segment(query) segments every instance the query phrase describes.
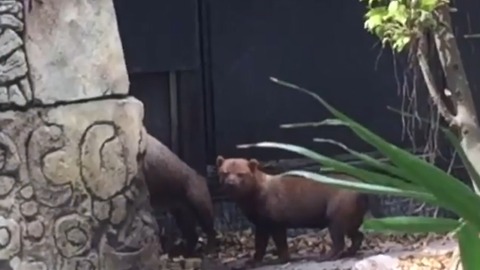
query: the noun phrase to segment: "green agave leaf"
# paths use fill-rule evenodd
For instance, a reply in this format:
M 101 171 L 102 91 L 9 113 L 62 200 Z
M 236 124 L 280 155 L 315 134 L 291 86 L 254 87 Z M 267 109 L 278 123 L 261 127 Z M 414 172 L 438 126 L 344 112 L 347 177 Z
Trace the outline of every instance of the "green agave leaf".
M 321 121 L 313 122 L 294 123 L 284 124 L 280 125 L 281 128 L 297 128 L 310 127 L 329 126 L 346 126 L 347 124 L 343 121 L 333 118 L 329 118 L 331 119 L 326 119 Z
M 353 156 L 363 161 L 367 164 L 377 169 L 387 172 L 391 173 L 399 177 L 403 177 L 405 175 L 402 170 L 393 166 L 380 161 L 367 155 L 354 150 L 341 143 L 334 140 L 322 138 L 315 138 L 314 141 L 316 142 L 332 144 L 337 146 L 341 148 Z
M 336 117 L 348 123 L 350 128 L 363 140 L 376 148 L 391 160 L 396 165 L 404 170 L 410 175 L 409 180 L 424 187 L 434 195 L 439 200 L 446 204 L 452 210 L 480 228 L 480 211 L 478 211 L 480 204 L 480 197 L 475 194 L 469 187 L 454 177 L 449 175 L 433 165 L 412 155 L 406 151 L 391 144 L 336 109 L 329 104 L 316 94 L 308 90 L 292 84 L 271 78 L 272 81 L 284 86 L 294 89 L 312 96 Z
M 422 192 L 408 190 L 404 190 L 397 188 L 354 181 L 344 180 L 306 171 L 296 170 L 284 173 L 284 175 L 294 175 L 306 178 L 326 184 L 342 188 L 354 190 L 365 193 L 378 194 L 385 194 L 390 195 L 407 197 L 419 199 L 429 203 L 439 205 L 439 203 L 434 196 L 430 194 Z
M 382 171 L 384 171 L 401 178 L 407 178 L 408 175 L 398 168 L 382 162 L 365 154 L 356 151 L 337 141 L 329 139 L 319 138 L 315 138 L 314 141 L 318 142 L 322 142 L 336 145 L 346 151 L 353 156 L 362 160 L 367 164 L 376 168 Z M 287 124 L 281 125 L 281 128 L 295 128 L 308 127 L 331 126 L 348 126 L 347 122 L 337 119 L 326 119 L 319 122 L 311 122 L 301 123 Z
M 479 269 L 480 265 L 480 258 L 479 254 L 480 248 L 480 243 L 479 232 L 474 227 L 467 223 L 457 232 L 457 237 L 458 237 L 460 253 L 462 264 L 464 270 L 475 270 Z
M 461 158 L 464 166 L 465 166 L 471 178 L 472 178 L 473 184 L 480 188 L 480 177 L 479 173 L 474 167 L 470 160 L 468 158 L 465 152 L 456 136 L 449 130 L 445 128 L 442 127 L 441 129 L 445 134 L 446 136 L 455 148 L 455 149 Z
M 240 145 L 236 148 L 248 148 L 252 147 L 271 148 L 281 149 L 296 153 L 307 157 L 324 165 L 329 166 L 340 172 L 353 176 L 365 182 L 381 185 L 394 187 L 407 190 L 422 191 L 426 190 L 422 188 L 408 183 L 400 179 L 385 174 L 381 174 L 355 167 L 347 163 L 338 161 L 334 159 L 317 153 L 300 146 L 288 144 L 268 142 L 260 142 L 260 143 Z
M 391 217 L 365 220 L 361 228 L 378 232 L 390 232 L 413 233 L 447 233 L 452 231 L 459 227 L 461 224 L 458 220 L 445 218 L 417 217 L 402 216 L 400 217 Z

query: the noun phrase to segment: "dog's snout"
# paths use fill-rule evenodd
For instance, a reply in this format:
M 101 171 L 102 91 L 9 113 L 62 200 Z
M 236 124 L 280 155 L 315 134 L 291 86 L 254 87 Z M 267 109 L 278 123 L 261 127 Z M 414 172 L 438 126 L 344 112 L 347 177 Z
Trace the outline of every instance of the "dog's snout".
M 233 176 L 229 176 L 225 178 L 224 184 L 227 186 L 235 186 L 237 182 L 236 178 Z

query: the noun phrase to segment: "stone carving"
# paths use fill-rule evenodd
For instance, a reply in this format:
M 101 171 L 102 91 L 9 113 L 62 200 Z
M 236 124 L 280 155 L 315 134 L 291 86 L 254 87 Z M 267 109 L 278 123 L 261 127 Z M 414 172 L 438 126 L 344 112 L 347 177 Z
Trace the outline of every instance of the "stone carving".
M 88 251 L 91 241 L 91 221 L 86 218 L 81 216 L 77 214 L 70 214 L 72 215 L 63 216 L 56 220 L 55 226 L 54 237 L 57 249 L 60 254 L 65 257 L 68 258 L 79 256 Z
M 33 95 L 31 85 L 28 76 L 28 68 L 27 59 L 25 53 L 25 45 L 22 39 L 25 30 L 25 26 L 23 22 L 23 6 L 21 1 L 10 0 L 6 1 L 0 1 L 0 59 L 3 59 L 0 63 L 0 104 L 23 106 L 32 101 Z
M 6 219 L 0 216 L 0 260 L 7 260 L 12 258 L 17 255 L 20 251 L 21 246 L 20 229 L 18 224 L 15 220 L 11 219 Z
M 13 189 L 16 182 L 15 177 L 14 177 L 17 171 L 20 164 L 20 159 L 19 159 L 16 147 L 14 143 L 8 136 L 1 132 L 0 133 L 0 198 L 4 197 L 11 193 Z
M 127 168 L 122 165 L 126 162 L 124 159 L 125 154 L 121 143 L 118 138 L 118 129 L 113 122 L 108 123 L 96 123 L 88 127 L 84 134 L 80 143 L 80 155 L 81 164 L 80 171 L 83 183 L 92 195 L 101 200 L 105 200 L 111 198 L 122 190 L 127 184 L 128 179 Z M 102 179 L 115 179 L 119 180 L 114 185 L 100 181 Z
M 138 166 L 146 147 L 142 139 L 143 125 L 143 105 L 136 99 L 127 97 L 128 81 L 112 0 L 57 1 L 53 0 L 0 0 L 0 270 L 83 270 L 138 269 L 147 270 L 160 269 L 158 234 L 157 225 L 151 214 L 147 189 Z
M 122 100 L 106 100 L 53 108 L 31 109 L 25 112 L 0 113 L 0 124 L 2 128 L 0 135 L 0 265 L 4 264 L 13 269 L 97 269 L 101 270 L 118 269 L 159 269 L 159 255 L 160 249 L 157 238 L 158 229 L 150 210 L 146 187 L 137 163 L 145 146 L 141 140 L 143 105 L 132 97 Z
M 37 202 L 53 208 L 64 204 L 71 198 L 72 190 L 69 182 L 72 179 L 52 176 L 53 173 L 59 175 L 62 169 L 57 166 L 60 164 L 71 164 L 66 162 L 59 156 L 65 156 L 65 150 L 62 149 L 65 145 L 65 139 L 62 128 L 57 125 L 43 125 L 33 131 L 30 136 L 27 142 L 28 148 L 27 164 L 30 172 L 31 184 L 37 190 L 43 190 L 47 192 L 36 192 Z
M 72 1 L 42 0 L 41 3 L 32 0 L 32 7 L 26 14 L 26 35 L 25 44 L 33 87 L 35 92 L 35 99 L 37 103 L 49 104 L 114 95 L 127 94 L 129 85 L 127 73 L 112 0 L 94 0 Z
M 5 174 L 11 174 L 15 172 L 18 168 L 20 164 L 20 160 L 18 154 L 15 144 L 12 139 L 5 134 L 0 131 L 0 173 Z

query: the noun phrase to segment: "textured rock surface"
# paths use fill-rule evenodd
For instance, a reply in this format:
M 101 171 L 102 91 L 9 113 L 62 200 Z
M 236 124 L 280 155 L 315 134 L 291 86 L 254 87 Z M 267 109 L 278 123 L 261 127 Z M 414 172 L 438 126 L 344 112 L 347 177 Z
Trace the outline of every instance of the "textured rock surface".
M 160 262 L 157 225 L 151 213 L 146 186 L 139 167 L 145 148 L 142 134 L 143 104 L 134 98 L 108 98 L 112 94 L 128 94 L 128 80 L 116 23 L 112 0 L 55 1 L 51 0 L 34 1 L 0 0 L 0 270 L 31 270 L 159 269 Z M 59 101 L 64 105 L 38 106 L 39 103 L 50 104 Z M 30 3 L 28 12 L 24 12 L 23 3 Z M 87 99 L 99 97 L 104 99 L 95 101 Z M 82 103 L 69 103 L 81 99 Z
M 378 255 L 372 256 L 361 260 L 355 263 L 352 269 L 353 270 L 384 270 L 397 269 L 400 262 L 398 258 L 382 254 Z
M 143 107 L 139 101 L 131 98 L 122 100 L 111 100 L 64 106 L 50 109 L 32 109 L 25 112 L 8 111 L 0 114 L 0 202 L 0 263 L 8 264 L 13 269 L 157 269 L 158 248 L 156 238 L 156 224 L 149 211 L 149 204 L 143 180 L 138 172 L 137 158 L 144 149 L 141 134 Z
M 2 0 L 0 3 L 0 89 L 0 105 L 11 104 L 23 106 L 32 101 L 33 95 L 29 79 L 27 75 L 28 71 L 28 66 L 24 48 L 24 43 L 22 36 L 25 28 L 23 20 L 23 7 L 21 1 L 9 0 Z
M 116 21 L 116 17 L 112 0 L 91 0 L 69 1 L 43 0 L 41 1 L 32 1 L 32 9 L 26 13 L 26 38 L 25 42 L 35 99 L 45 104 L 49 104 L 58 101 L 68 101 L 91 98 L 116 94 L 126 94 L 128 90 L 128 78 Z M 25 66 L 19 65 L 15 74 L 27 71 Z M 10 43 L 18 42 L 18 38 L 14 39 L 10 38 Z M 23 54 L 17 56 L 19 62 Z M 15 28 L 24 27 L 19 25 Z M 18 2 L 13 1 L 17 6 Z

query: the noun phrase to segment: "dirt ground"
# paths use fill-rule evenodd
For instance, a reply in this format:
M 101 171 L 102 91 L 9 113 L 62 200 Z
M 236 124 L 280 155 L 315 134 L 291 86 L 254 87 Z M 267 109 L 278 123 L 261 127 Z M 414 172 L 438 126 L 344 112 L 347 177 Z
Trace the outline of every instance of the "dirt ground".
M 328 251 L 330 247 L 330 238 L 326 232 L 319 233 L 308 233 L 289 238 L 289 248 L 294 262 L 283 265 L 275 264 L 275 248 L 271 242 L 268 248 L 264 266 L 253 269 L 260 270 L 273 270 L 277 269 L 292 270 L 312 270 L 316 269 L 335 270 L 351 269 L 362 270 L 372 269 L 379 270 L 423 270 L 440 270 L 447 269 L 456 243 L 444 235 L 387 235 L 370 233 L 366 234 L 365 240 L 359 253 L 353 258 L 347 258 L 335 261 L 317 262 L 311 259 Z M 202 267 L 197 267 L 183 262 L 181 267 L 174 267 L 174 263 L 169 265 L 168 269 L 206 269 L 211 270 L 224 269 L 252 269 L 245 267 L 245 261 L 252 257 L 254 252 L 254 238 L 251 230 L 221 235 L 221 251 L 208 257 L 209 264 Z M 195 265 L 201 264 L 197 259 Z M 177 263 L 183 260 L 176 259 Z M 350 244 L 347 239 L 346 245 Z

